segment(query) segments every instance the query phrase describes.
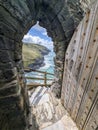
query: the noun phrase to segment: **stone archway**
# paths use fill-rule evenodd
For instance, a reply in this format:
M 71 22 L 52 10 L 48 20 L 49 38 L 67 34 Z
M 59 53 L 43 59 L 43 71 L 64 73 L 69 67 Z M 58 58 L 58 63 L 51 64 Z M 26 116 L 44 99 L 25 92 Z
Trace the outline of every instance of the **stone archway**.
M 55 70 L 55 74 L 59 80 L 58 81 L 59 85 L 61 86 L 62 82 L 62 78 L 64 61 L 64 57 L 66 49 L 74 31 L 78 24 L 81 20 L 83 16 L 83 12 L 81 8 L 80 9 L 80 4 L 78 0 L 71 1 L 71 0 L 67 2 L 64 0 L 49 0 L 51 1 L 43 0 L 38 0 L 40 1 L 32 0 L 26 0 L 20 1 L 22 0 L 12 1 L 14 0 L 7 1 L 1 0 L 0 3 L 0 129 L 3 130 L 14 130 L 23 130 L 27 127 L 28 121 L 28 117 L 29 113 L 28 104 L 29 104 L 28 99 L 26 84 L 25 83 L 24 72 L 22 64 L 22 58 L 21 53 L 22 47 L 21 40 L 26 32 L 37 22 L 38 20 L 40 25 L 47 29 L 48 33 L 49 36 L 52 37 L 54 44 L 54 49 L 56 53 L 55 64 L 56 69 Z M 59 98 L 60 96 L 61 87 L 58 87 L 60 88 L 53 88 L 53 92 L 54 90 Z M 78 2 L 75 5 L 74 2 Z

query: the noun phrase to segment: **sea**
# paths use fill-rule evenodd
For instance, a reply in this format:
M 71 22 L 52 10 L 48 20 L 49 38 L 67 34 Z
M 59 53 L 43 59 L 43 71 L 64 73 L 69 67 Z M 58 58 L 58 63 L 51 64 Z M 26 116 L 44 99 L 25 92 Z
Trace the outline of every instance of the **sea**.
M 44 56 L 44 60 L 45 66 L 39 68 L 39 70 L 47 72 L 54 73 L 54 58 L 55 54 L 52 50 L 50 53 L 49 51 L 49 54 Z
M 41 71 L 48 72 L 54 74 L 54 60 L 55 54 L 52 47 L 48 48 L 50 47 L 47 48 L 51 50 L 49 53 L 49 54 L 44 56 L 44 61 L 45 65 L 44 66 L 39 68 L 38 70 Z M 35 77 L 38 78 L 36 77 L 40 78 L 44 77 L 44 75 L 40 73 L 34 72 L 28 72 L 30 73 L 25 73 L 25 76 L 29 77 L 27 76 L 31 77 Z M 27 83 L 35 82 L 39 83 L 43 83 L 45 81 L 35 80 L 27 80 Z M 52 79 L 55 77 L 52 75 L 47 75 L 47 78 Z M 47 83 L 50 83 L 52 81 L 47 81 Z

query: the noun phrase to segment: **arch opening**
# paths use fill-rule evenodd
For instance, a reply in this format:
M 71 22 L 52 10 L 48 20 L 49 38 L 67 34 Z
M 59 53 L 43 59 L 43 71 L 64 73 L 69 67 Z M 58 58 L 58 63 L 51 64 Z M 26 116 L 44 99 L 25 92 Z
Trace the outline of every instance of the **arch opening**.
M 52 38 L 53 46 L 53 50 L 56 55 L 54 58 L 54 62 L 55 66 L 54 71 L 55 77 L 54 84 L 52 90 L 56 97 L 57 96 L 59 99 L 61 95 L 61 93 L 62 80 L 63 72 L 64 63 L 65 55 L 65 51 L 67 47 L 66 41 L 66 37 L 65 37 L 63 29 L 58 19 L 56 17 L 55 20 L 54 19 L 52 23 L 48 17 L 47 16 L 49 15 L 45 15 L 45 14 L 41 12 L 42 13 L 38 14 L 38 18 L 37 18 L 39 22 L 38 22 L 40 26 L 45 28 L 47 31 L 47 35 Z M 34 22 L 33 20 L 33 26 L 36 25 L 37 22 Z M 26 33 L 28 31 L 25 31 L 25 35 Z M 31 25 L 29 28 L 30 30 Z
M 44 80 L 45 76 L 45 75 L 40 73 L 34 72 L 35 70 L 40 71 L 52 74 L 54 74 L 54 70 L 55 66 L 54 63 L 54 59 L 55 55 L 53 42 L 51 38 L 47 36 L 47 30 L 44 28 L 40 26 L 39 27 L 39 22 L 37 22 L 37 24 L 31 28 L 27 34 L 25 35 L 24 36 L 22 40 L 23 43 L 22 54 L 24 64 L 24 68 L 29 68 L 33 70 L 27 73 L 25 73 L 26 77 L 30 76 L 31 77 L 35 77 L 35 81 L 34 79 L 30 80 L 29 77 L 27 81 L 28 83 L 32 82 L 30 83 L 42 83 L 38 85 L 40 86 L 43 82 L 44 85 L 45 79 Z M 49 82 L 52 86 L 52 84 L 54 77 L 53 75 L 49 75 L 47 74 L 46 77 L 46 83 L 48 86 Z M 43 80 L 39 80 L 39 79 L 37 80 L 36 78 L 43 78 Z
M 49 51 L 53 52 L 53 56 L 51 60 L 51 62 L 53 62 L 53 58 L 55 54 L 54 53 L 53 47 L 54 49 L 52 39 L 49 37 L 48 37 L 46 29 L 42 28 L 44 27 L 39 26 L 38 21 L 37 24 L 31 28 L 27 34 L 25 35 L 24 36 L 23 40 L 22 40 L 24 44 L 28 44 L 28 45 L 32 44 L 36 44 L 40 46 L 39 47 L 41 47 L 40 44 L 41 46 L 42 44 L 42 48 L 43 46 L 47 48 L 43 48 L 43 52 L 42 51 L 44 57 L 44 52 L 45 54 L 44 50 L 45 51 L 44 49 L 46 49 L 46 55 L 48 52 L 48 48 L 49 50 Z M 54 62 L 53 65 L 54 67 Z M 49 67 L 51 67 L 50 65 Z

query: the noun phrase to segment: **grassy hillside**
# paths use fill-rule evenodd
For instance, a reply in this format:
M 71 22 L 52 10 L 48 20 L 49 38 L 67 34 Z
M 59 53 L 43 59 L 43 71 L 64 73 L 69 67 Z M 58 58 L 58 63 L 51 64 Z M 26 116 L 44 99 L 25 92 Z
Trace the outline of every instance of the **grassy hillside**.
M 36 59 L 38 59 L 42 58 L 44 54 L 49 53 L 49 50 L 45 47 L 41 45 L 35 44 L 29 44 L 25 43 L 24 45 L 23 43 L 23 49 L 22 51 L 23 53 L 22 52 L 23 56 L 24 65 L 25 67 L 32 63 L 34 63 Z

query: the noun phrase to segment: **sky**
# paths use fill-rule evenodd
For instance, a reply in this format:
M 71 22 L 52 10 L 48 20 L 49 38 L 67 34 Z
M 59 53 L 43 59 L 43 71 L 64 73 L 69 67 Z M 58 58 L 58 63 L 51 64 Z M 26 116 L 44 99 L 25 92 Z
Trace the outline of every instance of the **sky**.
M 22 41 L 25 43 L 34 43 L 46 46 L 47 48 L 52 49 L 53 47 L 53 43 L 51 38 L 49 36 L 48 38 L 47 32 L 48 31 L 44 28 L 40 26 L 39 25 L 37 21 L 37 24 L 32 27 L 26 35 L 24 35 L 24 37 Z

